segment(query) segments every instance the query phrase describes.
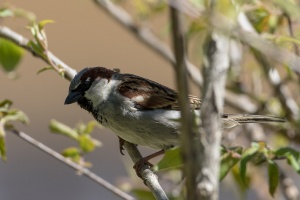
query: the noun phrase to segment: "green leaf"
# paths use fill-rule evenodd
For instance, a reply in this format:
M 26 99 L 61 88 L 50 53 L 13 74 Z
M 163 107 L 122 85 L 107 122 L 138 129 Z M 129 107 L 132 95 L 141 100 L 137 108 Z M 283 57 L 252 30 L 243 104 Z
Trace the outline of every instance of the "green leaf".
M 7 157 L 6 159 L 6 153 L 5 142 L 5 138 L 0 136 L 0 154 L 3 161 L 6 161 Z
M 300 152 L 290 147 L 284 147 L 277 149 L 274 153 L 275 156 L 283 156 L 287 159 L 289 166 L 290 164 L 299 175 L 300 173 Z
M 132 190 L 133 194 L 138 198 L 136 199 L 149 200 L 155 200 L 154 196 L 153 195 L 150 191 L 142 189 L 134 189 Z
M 245 181 L 244 181 L 241 179 L 240 170 L 238 165 L 234 165 L 231 171 L 231 173 L 233 180 L 236 184 L 238 190 L 236 191 L 239 191 L 241 195 L 244 195 L 247 190 L 248 187 L 249 186 L 245 184 Z M 246 183 L 250 183 L 251 179 L 251 176 L 247 176 L 246 178 Z M 244 198 L 239 198 L 242 199 Z
M 220 180 L 224 180 L 223 179 L 228 173 L 233 166 L 240 160 L 240 156 L 242 152 L 243 147 L 233 147 L 229 149 L 221 155 L 221 159 L 220 174 Z
M 0 39 L 0 63 L 5 71 L 8 72 L 10 72 L 16 69 L 17 65 L 20 61 L 23 55 L 23 49 L 18 46 L 12 42 L 8 40 L 1 38 Z
M 242 155 L 241 161 L 240 164 L 240 172 L 241 178 L 245 184 L 249 184 L 246 181 L 246 174 L 247 168 L 247 164 L 250 160 L 254 158 L 257 153 L 259 149 L 259 147 L 257 146 L 252 146 L 252 147 L 246 150 Z
M 84 163 L 83 161 L 80 150 L 78 148 L 74 147 L 69 147 L 71 148 L 65 148 L 67 149 L 63 150 L 62 155 L 67 158 L 70 158 L 72 161 L 77 163 L 78 164 L 83 165 L 81 164 L 85 165 L 85 161 Z
M 269 193 L 270 193 L 273 198 L 275 193 L 275 192 L 279 182 L 279 170 L 277 165 L 274 161 L 270 160 L 268 162 L 268 174 L 269 180 L 268 178 L 269 186 Z
M 0 102 L 0 118 L 9 112 L 9 110 L 12 104 L 12 101 L 8 100 L 2 100 L 4 101 Z
M 273 153 L 277 156 L 286 156 L 291 154 L 298 158 L 300 161 L 300 156 L 299 158 L 300 153 L 300 152 L 299 152 L 293 148 L 289 147 L 282 147 L 278 149 Z
M 70 148 L 65 148 L 67 149 L 63 150 L 62 154 L 64 157 L 68 157 L 73 158 L 79 156 L 80 156 L 80 150 L 78 148 L 74 147 L 68 147 Z
M 24 124 L 29 124 L 29 119 L 27 115 L 23 112 L 19 110 L 13 109 L 15 110 L 9 110 L 6 116 L 1 119 L 5 121 L 5 123 L 9 121 L 19 121 L 23 123 Z
M 38 23 L 39 30 L 45 29 L 44 28 L 45 25 L 50 23 L 54 23 L 54 21 L 52 20 L 43 20 Z
M 100 124 L 96 121 L 93 120 L 89 122 L 88 123 L 85 128 L 84 133 L 85 134 L 89 134 L 94 130 L 95 126 L 98 126 Z
M 293 155 L 289 155 L 287 158 L 288 160 L 288 164 L 290 164 L 299 175 L 300 173 L 300 166 L 299 159 L 295 158 Z
M 45 58 L 46 58 L 44 54 L 44 49 L 37 43 L 33 41 L 29 41 L 27 45 L 29 47 L 33 49 L 35 53 Z
M 81 148 L 83 152 L 90 152 L 94 150 L 95 148 L 95 144 L 89 135 L 80 135 L 79 138 L 79 142 L 80 148 Z
M 5 135 L 5 125 L 8 123 L 6 122 L 15 121 L 19 121 L 25 124 L 28 124 L 29 122 L 29 120 L 26 114 L 21 111 L 17 110 L 8 110 L 3 117 L 0 116 L 0 137 L 4 137 Z
M 8 100 L 4 100 L 0 102 L 0 155 L 2 159 L 2 160 L 6 160 L 6 156 L 5 139 L 5 128 L 7 128 L 12 125 L 8 124 L 7 123 L 7 122 L 12 121 L 20 121 L 24 123 L 29 123 L 29 120 L 26 114 L 19 110 L 15 109 L 10 109 L 11 105 L 12 105 L 12 101 Z
M 81 134 L 85 135 L 83 134 L 89 134 L 93 131 L 95 126 L 99 126 L 100 127 L 99 123 L 96 121 L 93 120 L 87 123 L 88 124 L 80 123 L 78 124 L 76 128 L 77 132 L 81 135 Z
M 33 43 L 36 47 L 37 45 L 37 49 L 41 49 L 41 55 L 44 55 L 46 58 L 46 55 L 44 53 L 47 48 L 48 47 L 46 34 L 44 30 L 40 28 L 39 23 L 38 25 L 35 21 L 29 28 L 35 40 L 31 45 L 33 45 Z
M 79 137 L 78 133 L 73 129 L 66 125 L 55 120 L 51 120 L 49 126 L 50 131 L 54 133 L 58 133 L 59 134 L 64 135 L 77 141 L 78 141 Z
M 0 17 L 4 17 L 2 18 L 6 17 L 10 17 L 14 16 L 14 12 L 10 9 L 6 8 L 0 8 Z
M 161 170 L 176 168 L 181 167 L 183 164 L 183 162 L 181 158 L 181 149 L 179 148 L 175 148 L 173 149 L 167 150 L 164 155 L 163 159 L 159 161 L 159 163 L 154 166 L 153 169 L 154 170 L 156 171 Z

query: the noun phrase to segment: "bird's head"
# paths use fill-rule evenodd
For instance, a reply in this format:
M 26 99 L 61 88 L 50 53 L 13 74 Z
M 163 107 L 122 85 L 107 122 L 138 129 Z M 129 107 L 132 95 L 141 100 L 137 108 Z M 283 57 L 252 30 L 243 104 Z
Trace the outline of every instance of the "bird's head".
M 66 99 L 65 100 L 65 104 L 71 104 L 77 102 L 81 105 L 82 101 L 84 103 L 89 102 L 95 104 L 99 103 L 105 99 L 107 95 L 107 83 L 109 83 L 113 75 L 117 73 L 118 72 L 102 67 L 93 67 L 91 68 L 85 68 L 78 72 L 71 82 L 69 88 L 69 93 Z

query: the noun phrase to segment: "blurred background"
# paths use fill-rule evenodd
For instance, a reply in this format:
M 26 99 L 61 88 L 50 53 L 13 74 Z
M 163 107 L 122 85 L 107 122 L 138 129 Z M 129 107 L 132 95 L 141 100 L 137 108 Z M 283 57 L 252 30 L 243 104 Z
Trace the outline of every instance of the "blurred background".
M 33 12 L 38 17 L 37 21 L 48 19 L 54 20 L 55 23 L 46 25 L 46 30 L 50 51 L 71 67 L 80 70 L 85 67 L 100 66 L 111 68 L 118 68 L 124 73 L 131 73 L 148 78 L 175 89 L 172 65 L 139 42 L 132 34 L 125 30 L 102 10 L 97 7 L 93 1 L 73 1 L 69 0 L 61 1 L 55 0 L 49 1 L 23 0 L 1 0 L 0 4 L 4 3 Z M 25 200 L 40 199 L 48 200 L 57 199 L 71 199 L 76 200 L 87 199 L 91 200 L 98 199 L 104 199 L 111 200 L 120 198 L 85 177 L 77 175 L 75 171 L 37 149 L 9 132 L 6 138 L 7 148 L 7 163 L 0 161 L 0 199 L 7 200 L 21 199 Z M 19 108 L 30 117 L 30 125 L 16 124 L 19 129 L 59 152 L 65 148 L 76 144 L 65 137 L 51 133 L 48 128 L 49 121 L 54 118 L 72 127 L 79 122 L 88 122 L 94 118 L 75 104 L 65 106 L 64 101 L 68 92 L 69 82 L 59 77 L 55 71 L 47 71 L 37 75 L 38 70 L 47 66 L 43 61 L 26 52 L 15 74 L 17 80 L 10 79 L 4 72 L 0 71 L 0 99 L 10 99 L 14 102 L 13 107 Z M 132 164 L 126 153 L 123 157 L 119 152 L 118 140 L 115 134 L 106 129 L 95 129 L 93 136 L 102 142 L 103 146 L 91 154 L 86 156 L 86 160 L 93 163 L 92 171 L 112 184 L 126 187 L 126 181 L 131 180 L 135 186 L 143 186 L 142 181 L 133 175 Z M 239 191 L 235 184 L 231 184 L 229 176 L 221 183 L 220 200 L 241 198 Z M 16 18 L 11 18 L 0 21 L 0 25 L 6 25 L 22 35 L 30 37 L 29 30 L 24 27 L 28 21 Z M 267 196 L 271 199 L 270 195 L 259 194 L 260 190 L 265 193 L 269 190 L 265 184 L 260 184 L 260 178 L 254 180 L 256 190 L 250 189 L 246 192 L 246 199 L 258 199 L 262 196 Z M 161 28 L 153 31 L 160 32 L 160 38 L 167 34 L 164 25 L 164 15 L 151 20 Z M 260 72 L 251 77 L 245 72 L 239 78 L 249 80 L 249 89 L 261 76 Z M 245 67 L 254 68 L 258 64 L 248 59 Z M 192 86 L 191 93 L 195 95 L 201 94 L 196 87 Z M 152 150 L 141 148 L 145 156 Z M 298 177 L 292 170 L 289 175 Z M 198 48 L 191 45 L 189 51 Z M 201 62 L 201 58 L 197 58 L 196 63 Z M 231 110 L 229 106 L 225 110 Z

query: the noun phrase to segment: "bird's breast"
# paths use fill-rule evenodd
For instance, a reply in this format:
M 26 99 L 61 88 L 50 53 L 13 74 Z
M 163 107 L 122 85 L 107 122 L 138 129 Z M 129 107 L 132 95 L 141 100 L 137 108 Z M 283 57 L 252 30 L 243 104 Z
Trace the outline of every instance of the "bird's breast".
M 179 145 L 179 122 L 178 122 L 180 115 L 179 111 L 170 112 L 163 110 L 135 111 L 122 108 L 123 107 L 114 107 L 106 106 L 98 109 L 98 113 L 96 118 L 99 123 L 115 132 L 118 136 L 127 141 L 136 144 L 150 147 L 156 149 L 166 149 L 175 146 Z M 106 109 L 111 108 L 108 110 Z

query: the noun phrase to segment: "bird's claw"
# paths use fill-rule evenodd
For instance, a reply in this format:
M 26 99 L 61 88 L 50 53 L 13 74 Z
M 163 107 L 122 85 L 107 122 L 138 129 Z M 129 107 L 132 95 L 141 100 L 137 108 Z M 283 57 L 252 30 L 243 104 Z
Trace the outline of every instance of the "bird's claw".
M 136 173 L 138 176 L 138 177 L 142 178 L 141 173 L 140 173 L 142 168 L 144 165 L 148 165 L 150 168 L 153 167 L 153 163 L 152 165 L 146 158 L 143 158 L 141 159 L 134 164 L 133 168 L 135 169 Z

